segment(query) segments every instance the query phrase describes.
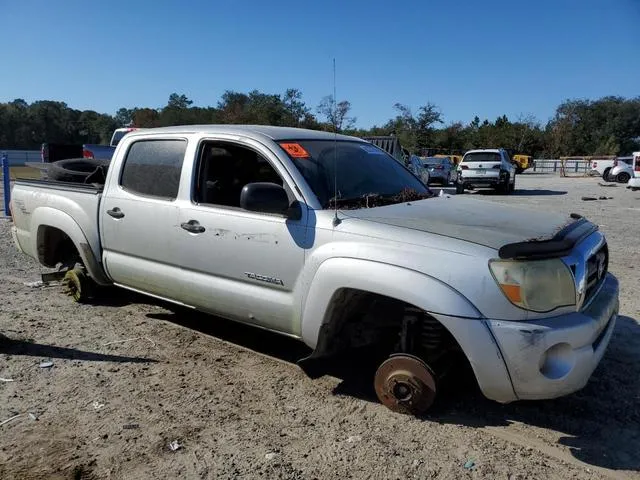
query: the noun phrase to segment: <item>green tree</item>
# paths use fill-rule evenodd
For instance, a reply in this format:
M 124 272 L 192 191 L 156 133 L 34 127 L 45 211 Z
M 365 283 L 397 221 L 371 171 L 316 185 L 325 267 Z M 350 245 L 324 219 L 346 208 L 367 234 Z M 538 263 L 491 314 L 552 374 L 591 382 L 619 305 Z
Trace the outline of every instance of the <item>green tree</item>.
M 344 130 L 350 130 L 354 128 L 356 120 L 356 118 L 348 115 L 351 109 L 351 102 L 344 100 L 336 103 L 333 94 L 322 98 L 321 102 L 317 105 L 317 111 L 324 119 L 326 123 L 338 132 L 342 132 Z
M 133 114 L 133 120 L 135 125 L 140 128 L 151 128 L 161 126 L 160 121 L 160 116 L 159 112 L 155 109 L 147 108 L 135 108 Z
M 431 103 L 427 103 L 426 105 L 419 107 L 417 118 L 415 122 L 416 126 L 416 148 L 419 150 L 431 147 L 435 144 L 435 125 L 443 123 L 442 118 L 442 114 L 436 106 Z
M 310 110 L 302 99 L 302 91 L 291 88 L 286 90 L 282 100 L 285 112 L 284 125 L 289 126 L 298 127 L 309 124 L 313 117 Z
M 168 103 L 166 108 L 183 109 L 189 108 L 193 103 L 193 101 L 189 99 L 186 95 L 182 94 L 172 93 L 169 97 Z
M 115 118 L 116 124 L 120 127 L 130 126 L 133 122 L 134 110 L 126 108 L 121 108 L 116 112 Z

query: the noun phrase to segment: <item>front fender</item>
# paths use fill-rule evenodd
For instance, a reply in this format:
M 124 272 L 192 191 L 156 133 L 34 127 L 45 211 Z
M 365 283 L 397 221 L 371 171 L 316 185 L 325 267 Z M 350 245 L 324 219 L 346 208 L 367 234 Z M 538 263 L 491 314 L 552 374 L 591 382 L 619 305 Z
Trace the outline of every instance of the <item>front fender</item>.
M 345 288 L 360 290 L 390 297 L 410 304 L 430 313 L 465 318 L 482 318 L 481 314 L 470 301 L 459 292 L 437 279 L 410 269 L 383 263 L 359 259 L 339 257 L 326 260 L 318 268 L 311 283 L 303 310 L 301 325 L 301 337 L 305 344 L 312 348 L 316 348 L 321 326 L 330 319 L 327 314 L 338 291 Z
M 100 285 L 107 285 L 111 283 L 106 276 L 94 252 L 100 248 L 98 239 L 85 234 L 77 222 L 69 215 L 60 210 L 48 207 L 39 207 L 31 214 L 30 227 L 30 232 L 33 232 L 30 238 L 30 249 L 37 257 L 39 261 L 42 257 L 41 250 L 47 246 L 40 244 L 40 232 L 42 227 L 53 227 L 58 229 L 65 233 L 71 239 L 79 253 L 84 265 L 92 279 Z

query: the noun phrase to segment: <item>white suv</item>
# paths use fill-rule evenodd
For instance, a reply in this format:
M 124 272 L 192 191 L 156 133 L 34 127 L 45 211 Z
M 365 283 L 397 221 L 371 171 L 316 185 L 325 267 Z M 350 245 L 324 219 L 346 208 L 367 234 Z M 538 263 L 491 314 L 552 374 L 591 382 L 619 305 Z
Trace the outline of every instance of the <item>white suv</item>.
M 461 194 L 466 188 L 471 188 L 475 189 L 485 187 L 494 188 L 497 192 L 505 194 L 512 193 L 515 189 L 516 168 L 512 163 L 508 154 L 503 148 L 498 149 L 482 149 L 470 150 L 465 153 L 462 160 L 458 166 L 458 182 L 456 188 L 456 193 Z

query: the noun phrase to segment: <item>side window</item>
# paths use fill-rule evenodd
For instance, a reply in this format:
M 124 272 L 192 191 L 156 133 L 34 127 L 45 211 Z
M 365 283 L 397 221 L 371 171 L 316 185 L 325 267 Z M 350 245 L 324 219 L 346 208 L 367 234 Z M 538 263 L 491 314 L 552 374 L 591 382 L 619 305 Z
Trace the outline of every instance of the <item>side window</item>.
M 161 139 L 163 140 L 143 140 L 133 143 L 130 147 L 125 159 L 120 179 L 120 185 L 131 193 L 173 200 L 177 197 L 181 171 L 187 144 L 185 140 Z
M 240 197 L 242 189 L 246 184 L 256 182 L 265 182 L 274 183 L 286 187 L 281 177 L 267 160 L 263 156 L 251 149 L 241 146 L 228 143 L 216 142 L 205 142 L 200 149 L 192 199 L 196 203 L 240 208 Z

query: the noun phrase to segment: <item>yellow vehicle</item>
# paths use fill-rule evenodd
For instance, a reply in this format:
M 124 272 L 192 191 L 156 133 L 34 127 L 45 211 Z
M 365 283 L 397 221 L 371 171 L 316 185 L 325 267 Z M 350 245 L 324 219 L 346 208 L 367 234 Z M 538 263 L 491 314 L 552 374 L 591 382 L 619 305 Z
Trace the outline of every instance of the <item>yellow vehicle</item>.
M 513 162 L 516 166 L 516 173 L 521 173 L 528 168 L 532 166 L 533 162 L 532 156 L 519 154 L 517 154 L 512 157 Z

